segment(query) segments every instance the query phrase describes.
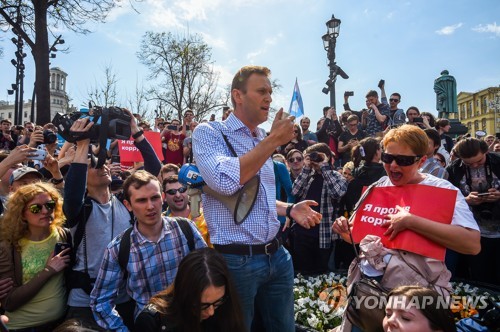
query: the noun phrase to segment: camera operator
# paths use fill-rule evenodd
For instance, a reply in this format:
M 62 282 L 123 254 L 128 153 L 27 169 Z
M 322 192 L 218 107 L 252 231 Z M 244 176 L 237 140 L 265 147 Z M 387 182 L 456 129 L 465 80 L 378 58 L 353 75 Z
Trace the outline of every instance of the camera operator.
M 449 181 L 461 190 L 479 226 L 481 233 L 481 252 L 476 256 L 468 256 L 467 259 L 472 279 L 500 286 L 500 179 L 500 154 L 489 152 L 486 142 L 475 138 L 467 138 L 459 141 L 453 149 L 461 159 L 454 160 L 447 170 L 449 174 Z M 456 264 L 459 258 L 455 253 L 447 253 L 447 265 L 453 273 L 454 262 Z
M 333 235 L 331 228 L 333 221 L 337 216 L 338 202 L 345 193 L 348 185 L 345 178 L 333 168 L 334 159 L 328 146 L 323 143 L 317 143 L 307 148 L 304 153 L 304 167 L 294 183 L 292 189 L 292 194 L 296 197 L 298 202 L 306 200 L 316 201 L 319 205 L 310 207 L 315 211 L 321 213 L 322 217 L 319 227 L 315 227 L 307 229 L 299 225 L 294 225 L 293 235 L 294 251 L 294 264 L 295 272 L 306 274 L 313 274 L 324 273 L 328 271 L 328 264 L 333 245 Z
M 184 158 L 183 147 L 183 143 L 186 137 L 186 126 L 184 125 L 181 126 L 180 121 L 176 119 L 171 121 L 171 124 L 166 126 L 161 135 L 162 143 L 166 143 L 166 149 L 164 152 L 164 163 L 171 163 L 180 166 L 183 164 Z
M 26 145 L 29 144 L 30 139 L 32 134 L 34 131 L 34 124 L 31 122 L 25 122 L 24 129 L 22 133 L 23 134 L 19 136 L 17 143 L 18 146 L 26 144 Z
M 333 107 L 327 107 L 329 106 L 323 108 L 324 121 L 320 129 L 316 133 L 317 138 L 319 143 L 325 143 L 331 150 L 335 156 L 338 156 L 338 139 L 343 130 L 338 118 L 336 111 Z
M 105 248 L 111 240 L 130 226 L 130 214 L 122 202 L 111 193 L 110 186 L 112 180 L 109 167 L 105 165 L 99 168 L 95 168 L 94 161 L 88 157 L 90 142 L 89 137 L 76 141 L 77 146 L 74 158 L 67 173 L 64 195 L 63 211 L 67 218 L 66 226 L 72 228 L 74 244 L 74 252 L 76 256 L 75 264 L 68 278 L 69 288 L 67 319 L 75 318 L 88 323 L 92 328 L 99 329 L 90 308 L 90 292 L 102 262 Z M 144 158 L 144 169 L 157 176 L 161 168 L 161 164 L 150 144 L 143 134 L 130 111 L 123 109 L 123 112 L 129 115 L 131 132 L 134 143 Z M 89 133 L 95 124 L 87 118 L 79 118 L 72 123 L 70 132 L 77 133 L 84 137 L 85 133 Z M 125 293 L 116 302 L 129 309 L 127 297 Z M 77 232 L 81 231 L 77 242 Z M 127 315 L 123 314 L 123 317 L 129 316 L 133 319 L 131 314 Z M 99 129 L 106 130 L 106 126 Z

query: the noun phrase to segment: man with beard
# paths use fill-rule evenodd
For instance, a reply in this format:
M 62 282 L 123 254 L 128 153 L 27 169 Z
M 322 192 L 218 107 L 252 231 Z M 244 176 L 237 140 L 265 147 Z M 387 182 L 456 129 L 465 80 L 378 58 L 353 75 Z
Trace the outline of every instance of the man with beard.
M 310 119 L 307 117 L 303 117 L 300 121 L 300 125 L 302 129 L 303 133 L 303 140 L 306 141 L 309 146 L 317 143 L 318 139 L 315 133 L 310 131 L 309 129 L 310 125 Z
M 189 200 L 187 193 L 187 187 L 183 186 L 178 180 L 178 175 L 172 175 L 163 180 L 164 200 L 168 207 L 165 215 L 169 217 L 183 217 L 193 221 L 207 244 L 211 247 L 210 240 L 205 219 L 202 211 L 200 209 L 200 215 L 195 218 L 192 217 L 190 209 Z

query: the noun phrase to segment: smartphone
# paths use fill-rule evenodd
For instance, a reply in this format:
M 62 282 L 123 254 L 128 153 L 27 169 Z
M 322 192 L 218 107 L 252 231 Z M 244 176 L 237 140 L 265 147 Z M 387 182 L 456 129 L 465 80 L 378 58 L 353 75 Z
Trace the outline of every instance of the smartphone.
M 423 123 L 423 118 L 419 117 L 415 118 L 413 120 L 414 123 Z
M 27 159 L 36 160 L 45 160 L 47 153 L 47 151 L 45 150 L 37 149 L 39 150 L 33 151 L 34 155 L 31 156 Z
M 177 130 L 178 129 L 176 125 L 168 125 L 167 128 L 169 130 Z
M 68 248 L 71 248 L 71 245 L 67 243 L 61 242 L 57 242 L 54 249 L 54 256 L 57 255 L 64 250 Z
M 484 192 L 486 193 L 478 193 L 478 195 L 476 196 L 481 197 L 488 196 L 491 194 L 488 192 Z
M 111 158 L 111 163 L 114 164 L 120 164 L 120 156 L 118 155 L 112 155 Z

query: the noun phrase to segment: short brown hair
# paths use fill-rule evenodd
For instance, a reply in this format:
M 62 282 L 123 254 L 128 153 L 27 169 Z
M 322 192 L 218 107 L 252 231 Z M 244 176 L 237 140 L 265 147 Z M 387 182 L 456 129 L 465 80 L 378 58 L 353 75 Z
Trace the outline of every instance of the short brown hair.
M 378 94 L 377 91 L 373 90 L 372 90 L 368 91 L 368 92 L 365 97 L 367 98 L 371 97 L 375 97 L 378 98 Z
M 454 146 L 454 150 L 460 159 L 466 158 L 470 158 L 475 156 L 479 153 L 486 153 L 488 150 L 488 146 L 486 142 L 482 140 L 475 138 L 470 137 L 462 139 Z
M 246 93 L 246 88 L 247 82 L 249 78 L 252 74 L 256 74 L 261 75 L 268 77 L 270 76 L 271 72 L 269 68 L 262 66 L 244 66 L 236 73 L 232 81 L 231 90 L 232 91 L 235 89 L 242 91 L 244 93 Z M 236 107 L 236 103 L 231 93 L 231 100 L 234 108 Z
M 180 173 L 179 172 L 179 168 L 177 165 L 170 163 L 166 163 L 168 164 L 163 165 L 160 172 L 163 176 L 163 174 L 169 172 L 173 172 L 176 174 Z
M 138 189 L 151 182 L 156 181 L 160 187 L 160 191 L 162 191 L 162 186 L 160 182 L 157 177 L 148 172 L 144 170 L 140 170 L 135 172 L 124 181 L 123 188 L 124 200 L 130 201 L 130 195 L 129 190 L 132 185 L 134 189 Z

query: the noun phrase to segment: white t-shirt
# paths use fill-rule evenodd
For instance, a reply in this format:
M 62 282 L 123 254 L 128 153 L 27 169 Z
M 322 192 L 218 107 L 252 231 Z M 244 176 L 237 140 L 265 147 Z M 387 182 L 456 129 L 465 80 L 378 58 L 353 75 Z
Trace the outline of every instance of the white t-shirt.
M 448 189 L 457 191 L 455 207 L 454 213 L 452 218 L 451 225 L 455 225 L 479 231 L 479 228 L 460 190 L 447 181 L 436 177 L 430 174 L 425 174 L 425 179 L 418 184 Z M 373 267 L 365 260 L 363 259 L 361 263 L 363 273 L 373 277 L 382 275 L 384 271 L 377 270 Z M 379 184 L 375 187 L 387 187 L 394 186 L 387 175 L 379 180 Z M 384 261 L 388 262 L 391 255 L 385 255 Z
M 435 187 L 443 188 L 452 190 L 457 191 L 456 201 L 455 208 L 451 224 L 456 225 L 475 230 L 479 231 L 479 228 L 474 218 L 464 197 L 458 188 L 452 185 L 449 181 L 438 178 L 430 174 L 424 174 L 425 176 L 424 180 L 419 183 L 421 185 L 425 185 Z M 391 182 L 388 176 L 386 176 L 380 179 L 381 183 L 376 187 L 385 187 L 394 186 Z

